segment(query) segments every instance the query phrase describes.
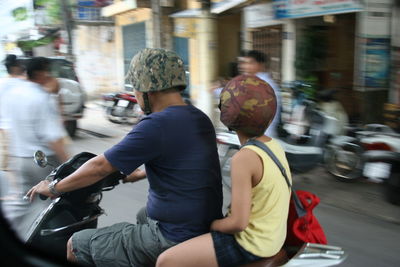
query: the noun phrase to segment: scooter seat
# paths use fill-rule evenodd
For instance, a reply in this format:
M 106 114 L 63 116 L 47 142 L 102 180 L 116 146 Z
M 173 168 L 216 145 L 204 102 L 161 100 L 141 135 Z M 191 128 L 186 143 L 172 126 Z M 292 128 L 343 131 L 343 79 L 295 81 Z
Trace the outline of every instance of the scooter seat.
M 254 262 L 249 264 L 242 265 L 239 267 L 272 267 L 284 265 L 289 260 L 286 251 L 283 249 L 281 249 L 277 254 L 271 257 L 265 258 L 259 261 Z

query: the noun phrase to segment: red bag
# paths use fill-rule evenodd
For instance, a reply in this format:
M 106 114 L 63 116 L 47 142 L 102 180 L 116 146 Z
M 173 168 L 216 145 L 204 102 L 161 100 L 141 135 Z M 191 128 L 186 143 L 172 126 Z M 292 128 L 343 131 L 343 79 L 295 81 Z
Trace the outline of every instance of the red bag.
M 317 219 L 313 213 L 313 209 L 319 204 L 320 200 L 316 195 L 306 191 L 297 190 L 292 192 L 292 195 L 289 208 L 289 212 L 287 224 L 287 236 L 285 242 L 285 246 L 300 246 L 305 243 L 310 242 L 310 243 L 327 244 L 327 240 L 323 230 Z

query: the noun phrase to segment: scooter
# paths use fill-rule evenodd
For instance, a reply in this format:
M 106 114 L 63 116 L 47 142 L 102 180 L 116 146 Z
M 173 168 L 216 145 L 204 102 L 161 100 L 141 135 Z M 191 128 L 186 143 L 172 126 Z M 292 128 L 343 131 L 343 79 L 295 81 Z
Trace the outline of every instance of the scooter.
M 364 177 L 374 182 L 380 183 L 384 182 L 386 185 L 386 196 L 390 202 L 400 205 L 400 134 L 396 133 L 388 126 L 379 124 L 369 124 L 361 128 L 350 128 L 348 135 L 340 136 L 331 139 L 325 157 L 325 164 L 328 171 L 339 180 L 346 182 L 354 181 L 362 177 Z
M 346 125 L 348 124 L 348 117 L 342 105 L 335 98 L 336 90 L 322 90 L 317 92 L 315 98 L 307 97 L 306 91 L 311 86 L 300 82 L 295 82 L 292 86 L 292 93 L 289 99 L 282 106 L 283 109 L 280 127 L 278 127 L 278 139 L 285 151 L 291 168 L 294 172 L 306 172 L 312 169 L 319 163 L 323 162 L 326 145 L 330 139 L 343 133 Z
M 105 109 L 106 116 L 109 121 L 115 123 L 120 124 L 125 123 L 130 124 L 134 124 L 138 122 L 144 115 L 144 114 L 139 105 L 136 98 L 133 93 L 126 91 L 123 92 L 103 94 L 102 97 Z
M 73 233 L 85 229 L 96 228 L 98 217 L 105 213 L 100 206 L 103 191 L 112 190 L 115 186 L 119 184 L 119 180 L 126 177 L 119 172 L 115 172 L 96 183 L 87 187 L 64 194 L 50 202 L 36 217 L 30 227 L 26 234 L 22 237 L 24 242 L 37 248 L 42 249 L 48 253 L 66 258 L 66 248 L 67 242 Z M 51 180 L 64 178 L 75 171 L 87 161 L 97 155 L 87 152 L 83 152 L 76 155 L 66 162 L 56 168 L 48 175 L 46 179 Z M 47 165 L 47 159 L 43 152 L 37 151 L 35 154 L 35 161 L 39 166 L 44 167 Z M 43 196 L 39 197 L 43 200 L 47 198 Z
M 84 229 L 97 228 L 97 220 L 104 212 L 99 205 L 101 201 L 103 191 L 112 190 L 115 186 L 119 184 L 119 180 L 126 177 L 119 172 L 115 172 L 102 180 L 90 186 L 64 194 L 54 200 L 39 214 L 30 228 L 24 241 L 27 244 L 45 251 L 49 254 L 57 255 L 61 257 L 65 258 L 66 254 L 66 245 L 68 240 L 73 233 Z M 268 258 L 245 266 L 284 266 L 288 267 L 295 266 L 331 266 L 340 264 L 347 258 L 347 254 L 342 248 L 334 246 L 306 243 L 298 251 L 293 254 L 288 255 L 284 249 L 274 257 Z M 48 175 L 47 179 L 51 180 L 56 179 L 63 179 L 81 166 L 87 161 L 96 155 L 86 152 L 78 154 L 65 163 L 56 168 Z M 47 165 L 47 159 L 43 152 L 38 151 L 35 155 L 35 162 L 42 167 Z M 44 195 L 39 198 L 45 199 Z
M 276 255 L 271 258 L 262 260 L 249 264 L 244 265 L 241 267 L 271 267 L 276 266 L 289 267 L 314 266 L 312 267 L 333 266 L 338 265 L 344 261 L 348 256 L 346 252 L 340 247 L 336 246 L 316 244 L 312 243 L 305 243 L 297 252 L 294 256 L 288 255 L 284 249 L 283 249 Z

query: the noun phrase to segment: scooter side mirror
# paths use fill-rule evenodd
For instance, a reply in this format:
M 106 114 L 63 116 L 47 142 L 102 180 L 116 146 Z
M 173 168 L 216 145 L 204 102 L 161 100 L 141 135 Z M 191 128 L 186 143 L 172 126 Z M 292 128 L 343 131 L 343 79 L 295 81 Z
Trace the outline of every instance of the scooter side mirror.
M 39 166 L 43 168 L 45 168 L 48 164 L 48 162 L 47 157 L 43 151 L 39 150 L 34 153 L 34 162 Z

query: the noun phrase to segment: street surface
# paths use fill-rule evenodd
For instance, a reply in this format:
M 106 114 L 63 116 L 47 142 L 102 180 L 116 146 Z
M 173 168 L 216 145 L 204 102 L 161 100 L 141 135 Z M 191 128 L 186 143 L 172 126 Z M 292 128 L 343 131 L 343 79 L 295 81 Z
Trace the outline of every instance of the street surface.
M 382 185 L 369 183 L 362 181 L 351 183 L 344 183 L 337 181 L 324 170 L 322 166 L 318 166 L 313 171 L 303 174 L 295 174 L 293 178 L 296 189 L 308 190 L 321 197 L 321 203 L 315 210 L 315 214 L 325 229 L 329 244 L 341 246 L 349 253 L 349 257 L 341 266 L 400 266 L 399 242 L 400 238 L 400 207 L 392 205 L 385 201 L 382 192 Z M 85 118 L 80 121 L 77 136 L 69 145 L 70 154 L 87 151 L 98 154 L 103 152 L 121 139 L 128 133 L 132 126 L 112 124 L 105 119 L 104 112 L 98 102 L 91 102 L 85 112 Z M 133 184 L 121 184 L 111 191 L 104 193 L 104 197 L 101 205 L 106 212 L 105 216 L 100 217 L 99 222 L 100 227 L 123 221 L 135 223 L 136 212 L 145 205 L 148 187 L 148 181 L 144 180 Z M 225 195 L 224 207 L 229 203 L 229 192 L 224 191 Z M 229 162 L 223 170 L 223 175 L 229 175 Z

